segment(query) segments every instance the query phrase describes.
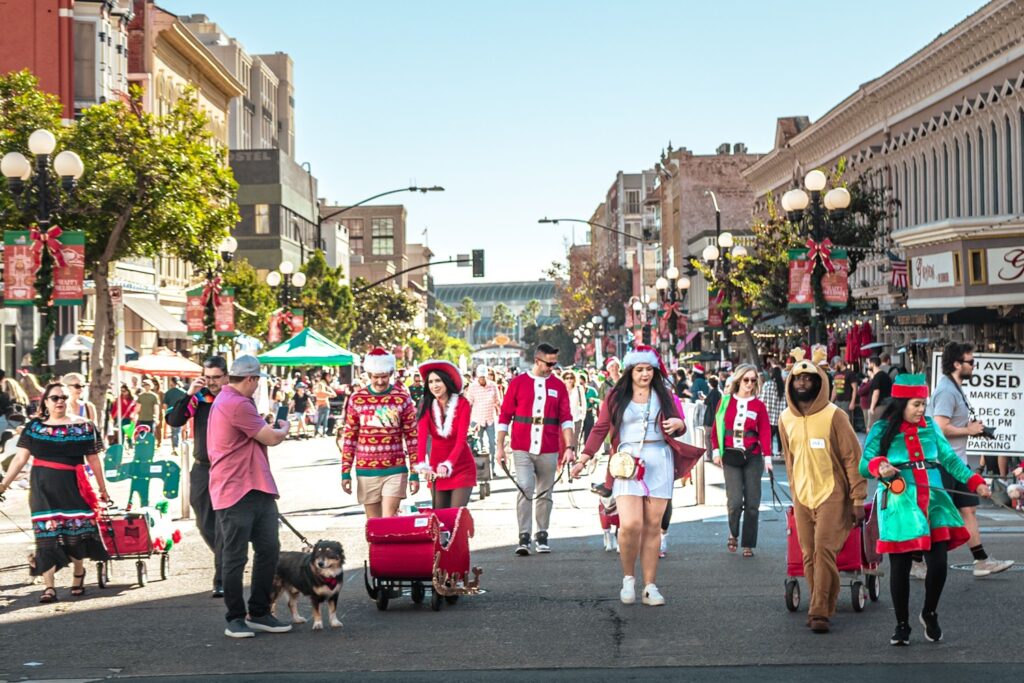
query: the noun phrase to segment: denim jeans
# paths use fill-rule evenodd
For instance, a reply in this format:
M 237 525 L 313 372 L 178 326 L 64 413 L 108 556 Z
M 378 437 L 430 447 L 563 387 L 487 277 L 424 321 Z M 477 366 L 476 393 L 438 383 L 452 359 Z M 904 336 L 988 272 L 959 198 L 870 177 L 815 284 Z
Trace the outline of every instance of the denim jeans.
M 744 548 L 755 548 L 757 544 L 759 508 L 761 500 L 761 478 L 764 467 L 764 458 L 760 455 L 749 457 L 743 468 L 723 464 L 723 470 L 727 499 L 728 522 L 731 537 L 740 537 L 740 545 Z M 742 535 L 740 532 L 742 515 Z
M 278 534 L 278 508 L 274 497 L 261 491 L 251 490 L 233 506 L 217 511 L 217 516 L 221 531 L 224 599 L 227 608 L 226 619 L 230 621 L 248 616 L 255 618 L 269 614 L 271 606 L 270 600 L 280 549 L 280 542 Z M 251 542 L 254 550 L 248 610 L 244 596 L 243 580 L 245 567 L 248 560 L 248 547 Z
M 315 432 L 323 435 L 327 435 L 328 425 L 328 420 L 330 413 L 330 406 L 322 406 L 317 408 L 316 423 Z
M 178 448 L 180 443 L 180 437 L 182 429 L 181 427 L 171 427 L 171 439 L 172 449 L 176 452 Z
M 217 517 L 212 507 L 209 491 L 209 475 L 210 465 L 196 461 L 193 465 L 190 474 L 190 504 L 196 516 L 196 525 L 201 537 L 213 553 L 214 559 L 214 574 L 213 583 L 215 587 L 222 585 L 222 578 L 221 535 L 218 529 Z

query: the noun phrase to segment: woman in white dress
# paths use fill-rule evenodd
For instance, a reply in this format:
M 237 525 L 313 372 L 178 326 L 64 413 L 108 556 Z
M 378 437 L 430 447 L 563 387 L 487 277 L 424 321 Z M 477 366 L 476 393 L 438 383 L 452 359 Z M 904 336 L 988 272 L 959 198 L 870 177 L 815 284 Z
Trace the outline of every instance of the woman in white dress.
M 598 420 L 572 473 L 576 477 L 587 462 L 595 456 L 606 436 L 611 435 L 613 451 L 627 451 L 643 461 L 643 474 L 633 479 L 614 479 L 613 490 L 621 522 L 618 537 L 623 577 L 620 599 L 624 604 L 633 604 L 636 598 L 635 567 L 639 556 L 644 584 L 642 604 L 655 606 L 665 604 L 665 600 L 655 583 L 661 537 L 661 522 L 666 506 L 671 502 L 674 479 L 673 455 L 666 440 L 685 431 L 682 413 L 667 384 L 667 374 L 655 350 L 642 345 L 624 356 L 622 375 L 602 404 Z

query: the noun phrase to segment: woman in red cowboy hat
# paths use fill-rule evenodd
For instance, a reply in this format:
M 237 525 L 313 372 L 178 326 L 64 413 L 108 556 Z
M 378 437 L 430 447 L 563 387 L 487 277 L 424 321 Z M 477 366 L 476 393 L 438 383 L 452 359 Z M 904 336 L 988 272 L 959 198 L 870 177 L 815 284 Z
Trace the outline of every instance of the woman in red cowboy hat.
M 419 366 L 419 373 L 424 379 L 426 390 L 417 415 L 418 435 L 418 448 L 415 469 L 431 483 L 433 509 L 441 509 L 466 506 L 476 482 L 476 464 L 467 440 L 472 406 L 461 395 L 463 381 L 458 368 L 448 361 L 430 360 Z M 426 443 L 429 435 L 431 446 L 428 460 Z

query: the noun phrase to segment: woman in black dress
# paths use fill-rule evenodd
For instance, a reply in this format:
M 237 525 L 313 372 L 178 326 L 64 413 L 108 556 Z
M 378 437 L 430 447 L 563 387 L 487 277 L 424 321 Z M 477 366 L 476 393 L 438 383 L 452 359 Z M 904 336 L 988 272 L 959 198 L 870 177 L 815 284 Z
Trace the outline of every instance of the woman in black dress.
M 101 499 L 108 500 L 100 455 L 101 446 L 100 435 L 93 422 L 67 412 L 68 390 L 61 382 L 47 385 L 42 395 L 40 414 L 26 425 L 19 439 L 16 455 L 0 486 L 1 495 L 32 456 L 33 462 L 30 477 L 30 505 L 36 549 L 32 574 L 43 577 L 45 588 L 39 602 L 50 603 L 57 601 L 54 579 L 57 570 L 73 563 L 74 573 L 71 596 L 84 594 L 85 573 L 84 560 L 102 561 L 109 558 L 98 529 L 97 516 L 98 500 L 83 466 L 88 463 L 96 477 Z

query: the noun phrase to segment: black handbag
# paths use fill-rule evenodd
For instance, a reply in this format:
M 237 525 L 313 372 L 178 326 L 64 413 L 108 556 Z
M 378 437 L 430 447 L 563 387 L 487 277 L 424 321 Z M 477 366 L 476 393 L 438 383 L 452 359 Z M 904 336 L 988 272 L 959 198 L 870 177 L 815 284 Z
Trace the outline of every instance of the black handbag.
M 721 456 L 723 464 L 735 467 L 744 467 L 747 463 L 750 457 L 749 453 L 742 449 L 731 447 L 727 447 L 722 450 Z

